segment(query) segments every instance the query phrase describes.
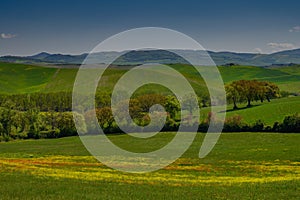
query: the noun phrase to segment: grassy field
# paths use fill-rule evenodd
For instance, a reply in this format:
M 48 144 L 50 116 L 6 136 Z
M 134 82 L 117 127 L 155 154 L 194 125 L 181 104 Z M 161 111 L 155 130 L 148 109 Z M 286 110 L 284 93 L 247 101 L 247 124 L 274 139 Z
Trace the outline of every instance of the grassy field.
M 276 122 L 282 122 L 285 116 L 291 115 L 300 112 L 300 97 L 299 96 L 295 97 L 292 97 L 276 99 L 271 100 L 271 102 L 266 102 L 261 103 L 260 101 L 251 103 L 253 106 L 249 108 L 246 107 L 246 104 L 237 104 L 240 109 L 236 110 L 232 110 L 233 105 L 227 105 L 227 111 L 226 116 L 229 117 L 236 115 L 240 115 L 245 123 L 250 124 L 254 123 L 259 119 L 267 125 L 271 126 Z M 206 118 L 208 113 L 211 110 L 208 108 L 202 108 L 200 112 L 201 112 L 201 118 L 202 120 Z
M 273 82 L 277 84 L 281 90 L 292 92 L 300 93 L 300 66 L 287 67 L 271 68 L 266 68 L 247 66 L 233 66 L 231 67 L 219 67 L 220 72 L 222 75 L 223 81 L 226 83 L 236 80 L 240 80 L 242 79 L 249 80 L 253 79 L 260 80 L 264 80 Z
M 1 93 L 22 93 L 43 91 L 44 92 L 71 91 L 73 87 L 73 83 L 78 69 L 66 68 L 60 69 L 35 66 L 21 64 L 5 63 L 0 63 L 0 89 Z M 300 67 L 295 66 L 293 67 L 284 67 L 267 69 L 267 68 L 243 66 L 233 66 L 229 67 L 218 67 L 225 83 L 227 83 L 235 80 L 246 79 L 254 79 L 271 81 L 277 83 L 282 90 L 300 93 Z M 189 65 L 173 64 L 172 67 L 184 75 L 190 81 L 194 88 L 199 89 L 203 88 L 204 84 L 195 70 L 190 70 Z M 119 67 L 118 69 L 114 68 L 108 71 L 103 78 L 107 85 L 112 85 L 121 75 L 127 71 L 127 67 Z
M 167 167 L 156 172 L 145 174 L 132 174 L 119 172 L 109 168 L 96 161 L 84 148 L 78 137 L 73 137 L 48 140 L 38 140 L 16 141 L 5 143 L 0 143 L 0 189 L 1 199 L 142 199 L 298 199 L 299 195 L 300 179 L 299 134 L 255 133 L 223 133 L 214 150 L 205 158 L 200 160 L 197 156 L 204 135 L 199 133 L 194 142 L 186 153 L 174 163 Z M 168 138 L 172 138 L 175 133 L 160 133 L 159 136 L 142 142 L 134 143 L 124 135 L 108 136 L 113 141 L 123 148 L 134 151 L 136 149 L 149 151 L 159 147 Z
M 0 89 L 1 93 L 20 93 L 37 92 L 43 90 L 49 82 L 55 73 L 56 69 L 52 68 L 47 68 L 36 66 L 8 63 L 0 63 Z

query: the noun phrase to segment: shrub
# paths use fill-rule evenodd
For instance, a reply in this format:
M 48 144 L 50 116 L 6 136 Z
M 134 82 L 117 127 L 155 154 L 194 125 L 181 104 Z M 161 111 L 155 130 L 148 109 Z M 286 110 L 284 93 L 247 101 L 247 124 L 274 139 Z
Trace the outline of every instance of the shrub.
M 3 139 L 3 141 L 7 142 L 13 140 L 8 136 L 4 136 Z
M 272 131 L 277 132 L 281 131 L 280 130 L 280 126 L 281 126 L 279 122 L 276 122 L 273 124 Z
M 257 120 L 253 125 L 251 128 L 251 131 L 255 132 L 259 132 L 264 130 L 264 122 L 263 124 L 262 120 Z
M 290 116 L 286 116 L 283 121 L 283 122 L 280 127 L 280 129 L 279 127 L 280 132 L 295 132 L 299 133 L 300 131 L 300 114 L 298 113 L 295 114 Z
M 280 91 L 280 96 L 283 97 L 288 97 L 291 93 L 287 91 Z
M 235 116 L 228 117 L 225 121 L 223 131 L 228 132 L 237 132 L 242 130 L 243 126 L 242 117 L 239 115 L 233 115 Z
M 204 121 L 205 122 L 201 122 L 198 127 L 198 132 L 207 132 L 209 125 L 208 123 Z

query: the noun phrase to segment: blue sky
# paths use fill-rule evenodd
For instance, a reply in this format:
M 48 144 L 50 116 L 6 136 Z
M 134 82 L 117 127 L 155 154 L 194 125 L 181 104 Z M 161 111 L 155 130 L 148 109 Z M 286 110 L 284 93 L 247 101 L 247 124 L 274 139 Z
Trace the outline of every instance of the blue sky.
M 1 0 L 0 5 L 0 55 L 31 55 L 43 51 L 54 53 L 62 53 L 77 54 L 90 51 L 100 42 L 110 36 L 132 28 L 152 26 L 170 28 L 184 33 L 194 38 L 206 49 L 216 51 L 257 52 L 267 53 L 300 47 L 300 2 L 291 0 L 279 1 L 218 1 L 214 0 L 206 1 L 180 1 L 174 0 L 170 1 L 154 0 L 149 1 L 137 0 L 120 1 L 112 0 L 95 1 L 91 0 L 81 1 L 52 0 L 38 1 L 29 0 L 25 1 Z

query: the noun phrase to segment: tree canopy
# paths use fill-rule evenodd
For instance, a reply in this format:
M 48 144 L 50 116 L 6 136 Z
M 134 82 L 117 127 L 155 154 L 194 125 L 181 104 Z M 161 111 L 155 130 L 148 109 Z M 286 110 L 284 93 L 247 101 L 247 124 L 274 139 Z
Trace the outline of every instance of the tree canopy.
M 247 107 L 251 107 L 251 102 L 255 100 L 260 100 L 262 103 L 265 99 L 270 102 L 270 99 L 279 97 L 279 89 L 277 85 L 273 83 L 267 81 L 249 80 L 237 80 L 239 81 L 234 81 L 231 83 L 225 86 L 226 90 L 227 98 L 228 101 L 233 103 L 233 109 L 237 109 L 237 103 L 247 102 Z

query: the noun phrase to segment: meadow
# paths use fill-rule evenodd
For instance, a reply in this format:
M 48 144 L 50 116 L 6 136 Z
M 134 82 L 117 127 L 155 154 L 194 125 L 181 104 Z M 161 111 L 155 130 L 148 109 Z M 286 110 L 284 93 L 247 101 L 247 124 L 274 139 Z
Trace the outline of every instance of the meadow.
M 56 139 L 18 140 L 7 142 L 0 142 L 0 199 L 147 199 L 299 199 L 300 177 L 299 134 L 246 132 L 244 133 L 223 133 L 212 152 L 205 158 L 199 160 L 198 155 L 204 134 L 199 132 L 192 145 L 176 162 L 156 172 L 145 174 L 133 174 L 116 171 L 102 164 L 89 154 L 78 137 L 69 137 Z M 5 63 L 0 63 L 0 90 L 6 94 L 23 93 L 71 91 L 77 70 L 73 68 L 52 68 L 21 64 Z M 276 83 L 283 90 L 295 93 L 300 93 L 300 67 L 263 68 L 244 66 L 225 67 L 219 69 L 225 83 L 229 83 L 235 80 L 246 79 L 268 80 Z M 272 126 L 275 121 L 281 122 L 285 116 L 300 111 L 300 96 L 274 99 L 269 102 L 253 102 L 251 108 L 245 108 L 245 104 L 239 104 L 239 109 L 232 111 L 232 105 L 227 106 L 227 116 L 240 115 L 245 123 L 251 124 L 260 119 L 267 125 Z M 108 136 L 114 143 L 124 149 L 135 152 L 149 152 L 160 148 L 166 144 L 174 137 L 175 132 L 164 132 L 145 140 L 134 140 L 127 135 L 117 134 Z M 198 76 L 195 70 L 188 70 L 186 65 L 175 64 L 170 65 L 185 76 L 196 90 L 201 90 L 205 84 Z M 108 70 L 103 77 L 104 89 L 110 89 L 115 81 L 127 71 L 125 66 Z M 201 117 L 207 117 L 210 108 L 201 108 Z
M 76 75 L 78 69 L 72 68 L 54 68 L 31 65 L 10 63 L 0 63 L 0 90 L 4 93 L 19 93 L 42 92 L 72 91 L 73 85 Z M 249 80 L 253 79 L 270 81 L 276 83 L 280 89 L 290 92 L 300 93 L 300 66 L 271 68 L 266 68 L 250 66 L 220 66 L 219 69 L 225 84 L 233 81 L 242 79 Z M 182 64 L 172 64 L 170 66 L 182 73 L 191 83 L 194 88 L 203 88 L 204 84 L 202 79 L 199 79 L 199 76 L 195 70 L 191 70 L 190 66 Z M 128 71 L 128 67 L 125 66 L 113 67 L 104 74 L 103 78 L 106 84 L 111 85 L 124 73 Z
M 155 172 L 146 174 L 132 174 L 115 171 L 103 165 L 92 157 L 86 150 L 78 137 L 71 137 L 58 139 L 15 141 L 7 143 L 0 143 L 0 189 L 1 199 L 117 199 L 298 199 L 299 195 L 300 179 L 299 134 L 257 133 L 224 133 L 211 153 L 201 160 L 197 157 L 204 134 L 199 133 L 190 148 L 173 164 Z M 159 147 L 176 133 L 159 133 L 158 137 L 151 138 L 146 141 L 134 143 L 125 135 L 110 135 L 109 138 L 123 148 L 130 150 L 149 151 Z
M 242 116 L 242 121 L 248 124 L 254 124 L 257 120 L 261 120 L 264 124 L 268 126 L 272 126 L 276 122 L 282 122 L 285 116 L 291 115 L 297 112 L 300 112 L 300 97 L 298 96 L 296 97 L 291 97 L 275 99 L 272 99 L 271 102 L 264 102 L 262 103 L 259 101 L 256 102 L 254 101 L 251 108 L 246 108 L 246 103 L 242 104 L 238 104 L 239 109 L 233 111 L 233 105 L 228 105 L 227 108 L 226 116 L 231 117 L 237 115 Z M 200 112 L 201 112 L 201 117 L 204 121 L 210 111 L 210 107 L 206 108 L 202 108 Z

